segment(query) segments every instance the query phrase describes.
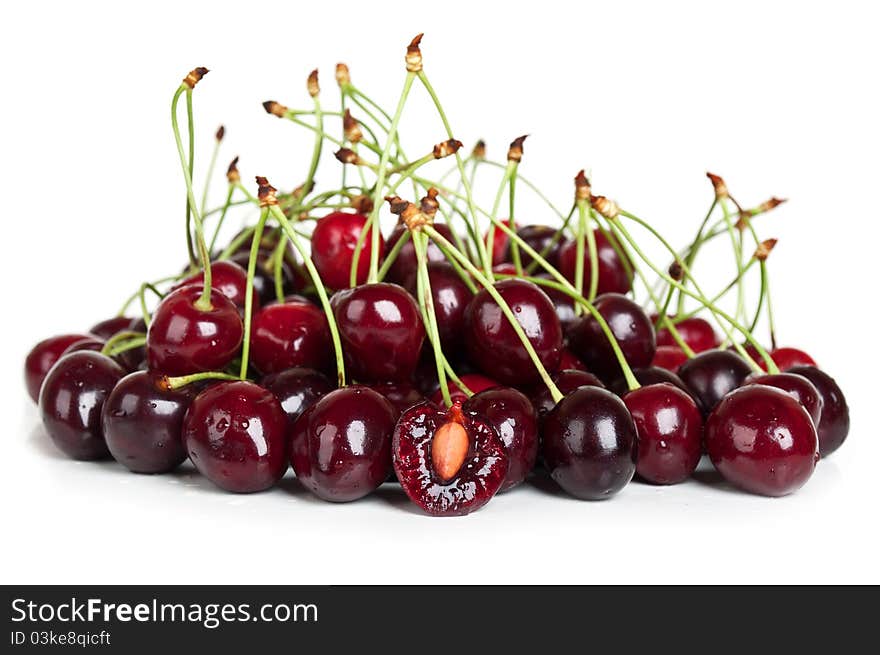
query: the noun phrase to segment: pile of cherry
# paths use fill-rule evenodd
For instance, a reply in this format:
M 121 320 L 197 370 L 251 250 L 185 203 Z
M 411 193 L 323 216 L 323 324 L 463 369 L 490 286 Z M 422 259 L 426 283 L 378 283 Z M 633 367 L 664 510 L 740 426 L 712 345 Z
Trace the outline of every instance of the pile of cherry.
M 636 260 L 620 235 L 594 225 L 587 235 L 541 225 L 494 227 L 489 288 L 479 266 L 452 226 L 436 220 L 436 189 L 414 203 L 388 199 L 401 220 L 386 239 L 374 234 L 362 194 L 382 199 L 384 188 L 363 187 L 355 209 L 311 213 L 310 262 L 303 258 L 274 188 L 260 179 L 261 224 L 236 235 L 228 249 L 212 252 L 170 285 L 153 311 L 139 317 L 119 316 L 98 323 L 86 332 L 52 337 L 35 345 L 24 363 L 27 388 L 56 447 L 75 460 L 113 458 L 135 473 L 165 474 L 189 459 L 200 474 L 230 493 L 269 490 L 292 468 L 301 484 L 321 499 L 342 503 L 364 497 L 385 483 L 398 484 L 411 500 L 430 515 L 463 515 L 532 477 L 548 475 L 567 493 L 580 499 L 606 499 L 621 491 L 634 477 L 664 486 L 688 480 L 705 453 L 726 480 L 746 491 L 775 497 L 793 492 L 811 478 L 818 461 L 840 447 L 849 430 L 848 407 L 839 386 L 804 352 L 791 348 L 772 348 L 769 361 L 751 343 L 735 351 L 706 318 L 695 315 L 674 322 L 650 313 L 632 299 Z M 566 294 L 547 272 L 526 273 L 534 254 L 578 289 L 578 295 Z M 618 221 L 617 207 L 587 193 L 588 214 Z M 194 216 L 196 245 L 204 247 L 202 217 Z M 391 254 L 380 281 L 369 271 Z M 718 319 L 713 304 L 702 312 Z M 678 269 L 668 287 L 683 277 Z

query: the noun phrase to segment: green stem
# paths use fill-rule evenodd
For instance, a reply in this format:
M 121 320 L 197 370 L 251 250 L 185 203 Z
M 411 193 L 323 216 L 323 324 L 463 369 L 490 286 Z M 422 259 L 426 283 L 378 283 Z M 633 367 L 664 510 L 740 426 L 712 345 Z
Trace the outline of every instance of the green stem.
M 199 381 L 212 380 L 238 381 L 242 378 L 233 375 L 221 372 L 204 372 L 184 376 L 172 377 L 165 377 L 165 383 L 169 389 L 177 389 Z
M 256 268 L 263 231 L 267 221 L 269 212 L 264 208 L 254 229 L 252 238 L 248 264 L 244 314 L 244 333 L 242 347 L 242 353 L 239 378 L 243 380 L 247 378 L 249 360 L 250 340 L 253 314 L 254 279 L 256 272 Z
M 417 232 L 411 234 L 418 264 L 417 275 L 417 289 L 418 301 L 423 315 L 427 333 L 433 349 L 436 369 L 442 397 L 446 406 L 450 407 L 452 403 L 445 373 L 444 360 L 435 311 L 431 287 L 427 267 L 427 237 Z
M 209 252 L 213 253 L 215 250 L 217 240 L 226 218 L 229 209 L 231 205 L 231 201 L 236 187 L 230 183 L 225 202 L 222 208 L 220 216 L 215 227 L 209 247 Z

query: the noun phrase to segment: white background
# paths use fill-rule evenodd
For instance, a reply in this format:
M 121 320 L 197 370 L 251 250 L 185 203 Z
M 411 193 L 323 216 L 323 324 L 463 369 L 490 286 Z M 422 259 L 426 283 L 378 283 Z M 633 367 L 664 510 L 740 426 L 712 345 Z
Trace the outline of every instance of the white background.
M 879 582 L 876 471 L 880 449 L 874 417 L 874 303 L 880 137 L 876 66 L 880 52 L 868 3 L 555 2 L 527 3 L 271 3 L 5 3 L 1 18 L 3 251 L 2 403 L 4 413 L 0 582 L 204 583 L 511 582 Z M 333 65 L 348 61 L 355 83 L 392 108 L 403 80 L 402 48 L 418 31 L 425 31 L 425 64 L 461 140 L 488 139 L 491 156 L 501 157 L 512 137 L 529 132 L 522 171 L 567 206 L 574 172 L 586 166 L 597 190 L 650 219 L 678 245 L 691 235 L 712 197 L 703 172 L 719 172 L 746 205 L 777 195 L 792 199 L 759 226 L 764 234 L 781 238 L 771 268 L 781 341 L 808 349 L 837 379 L 849 397 L 853 423 L 850 439 L 796 495 L 774 501 L 695 481 L 670 489 L 634 483 L 608 503 L 584 503 L 533 487 L 518 489 L 465 519 L 435 520 L 418 515 L 394 488 L 345 506 L 310 499 L 292 479 L 269 493 L 239 497 L 222 493 L 188 472 L 158 478 L 130 475 L 114 464 L 75 463 L 62 458 L 48 441 L 21 381 L 21 362 L 34 341 L 55 333 L 81 330 L 111 314 L 140 281 L 178 270 L 184 261 L 182 221 L 183 189 L 168 119 L 169 98 L 185 72 L 200 64 L 212 69 L 195 94 L 200 162 L 206 161 L 214 128 L 223 121 L 228 135 L 221 162 L 239 153 L 245 182 L 262 173 L 283 189 L 303 179 L 312 139 L 263 112 L 260 102 L 271 98 L 305 108 L 305 74 L 319 66 L 328 107 L 336 102 Z M 410 152 L 423 152 L 444 136 L 419 91 L 403 126 Z M 522 198 L 538 223 L 549 219 L 541 205 Z M 335 180 L 338 169 L 329 161 L 317 178 Z

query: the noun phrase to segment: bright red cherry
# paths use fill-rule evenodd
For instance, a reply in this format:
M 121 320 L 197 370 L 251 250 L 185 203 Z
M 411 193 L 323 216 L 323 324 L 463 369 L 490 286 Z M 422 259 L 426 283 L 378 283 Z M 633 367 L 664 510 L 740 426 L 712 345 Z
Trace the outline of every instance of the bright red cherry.
M 494 232 L 493 239 L 491 256 L 493 266 L 501 264 L 505 262 L 508 247 L 509 237 L 505 232 L 496 226 L 489 228 Z M 499 221 L 504 225 L 509 227 L 509 221 L 506 219 Z M 488 244 L 488 232 L 484 237 L 484 242 Z
M 811 356 L 803 351 L 795 348 L 787 347 L 779 347 L 770 352 L 771 357 L 779 369 L 784 372 L 795 366 L 809 366 L 816 367 L 818 366 Z M 755 359 L 762 368 L 766 369 L 766 363 L 760 358 Z
M 709 350 L 697 355 L 683 364 L 678 371 L 679 377 L 697 400 L 704 415 L 708 415 L 723 397 L 733 390 L 741 386 L 752 370 L 748 363 L 734 352 L 727 350 Z
M 410 237 L 401 248 L 394 262 L 390 265 L 387 276 L 387 280 L 409 288 L 407 281 L 416 270 L 417 260 L 413 243 Z M 391 233 L 385 245 L 385 251 L 390 253 L 393 248 L 407 230 L 406 226 L 398 224 Z M 435 263 L 446 262 L 446 259 L 439 247 L 429 240 L 427 251 L 427 263 Z M 450 228 L 446 224 L 438 222 L 433 224 L 434 229 L 450 242 L 455 243 L 455 239 Z
M 655 367 L 663 368 L 672 372 L 676 372 L 681 365 L 688 360 L 688 356 L 684 352 L 678 345 L 673 346 L 658 346 L 653 359 L 651 365 Z
M 251 332 L 250 355 L 253 365 L 263 374 L 275 373 L 290 368 L 309 368 L 326 371 L 331 365 L 333 354 L 330 334 L 325 314 L 321 309 L 308 302 L 286 302 L 267 305 L 254 317 Z
M 631 276 L 611 242 L 600 230 L 594 230 L 599 261 L 598 270 L 599 275 L 598 288 L 598 294 L 611 293 L 626 294 L 632 289 Z M 575 280 L 577 254 L 576 241 L 572 240 L 563 244 L 559 252 L 559 271 L 570 281 L 574 284 Z M 590 288 L 591 266 L 590 262 L 589 249 L 585 243 L 584 252 L 584 269 L 583 282 L 585 290 Z
M 813 366 L 796 366 L 791 368 L 787 372 L 805 377 L 814 385 L 822 399 L 822 410 L 817 429 L 820 453 L 822 457 L 828 456 L 840 447 L 848 435 L 850 426 L 850 420 L 847 402 L 842 391 L 833 378 L 823 371 Z
M 683 341 L 696 353 L 711 349 L 717 348 L 720 342 L 714 329 L 708 321 L 698 317 L 689 317 L 677 323 L 675 327 Z M 656 341 L 658 346 L 680 347 L 672 335 L 667 327 L 661 327 L 656 333 Z M 656 322 L 656 315 L 651 315 L 652 322 Z
M 212 263 L 211 268 L 212 279 L 211 286 L 229 299 L 243 312 L 245 307 L 247 284 L 247 272 L 243 267 L 231 260 L 225 260 Z M 186 278 L 173 288 L 176 289 L 185 286 L 203 284 L 203 271 L 199 271 Z M 255 312 L 259 310 L 260 302 L 259 294 L 255 291 L 253 295 L 252 310 Z
M 745 384 L 761 384 L 781 389 L 797 400 L 807 411 L 817 428 L 820 422 L 822 412 L 823 400 L 816 387 L 804 376 L 786 372 L 777 374 L 751 374 L 745 379 Z
M 66 349 L 73 344 L 84 339 L 88 339 L 90 335 L 82 334 L 65 334 L 42 340 L 33 347 L 25 359 L 24 374 L 27 391 L 32 400 L 37 403 L 39 399 L 40 389 L 45 378 L 51 368 L 60 358 Z
M 354 254 L 360 236 L 364 229 L 368 218 L 361 214 L 341 212 L 333 212 L 318 221 L 311 237 L 312 259 L 325 285 L 333 289 L 347 289 L 350 285 L 350 272 Z M 372 235 L 368 234 L 365 238 L 364 245 L 358 260 L 356 284 L 364 284 L 367 279 L 372 250 Z M 384 241 L 380 235 L 379 246 L 379 254 L 380 260 L 384 252 Z

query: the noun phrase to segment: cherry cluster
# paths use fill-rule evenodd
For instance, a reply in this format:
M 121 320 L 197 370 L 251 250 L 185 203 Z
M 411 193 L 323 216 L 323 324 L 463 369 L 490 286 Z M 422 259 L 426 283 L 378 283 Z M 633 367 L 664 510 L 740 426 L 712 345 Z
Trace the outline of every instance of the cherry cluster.
M 715 194 L 691 244 L 676 251 L 651 223 L 594 193 L 583 170 L 575 178 L 572 208 L 562 212 L 519 172 L 526 137 L 512 141 L 505 162 L 489 161 L 482 141 L 465 157 L 423 67 L 419 35 L 407 46 L 405 82 L 394 113 L 389 113 L 353 84 L 347 66 L 336 67 L 342 103 L 337 111 L 322 108 L 317 70 L 306 80 L 312 108 L 300 110 L 266 101 L 266 112 L 312 131 L 315 144 L 304 183 L 283 194 L 259 176 L 255 193 L 241 182 L 237 158 L 228 166 L 226 201 L 208 210 L 208 186 L 224 131 L 219 129 L 200 203 L 194 194 L 193 91 L 208 70 L 193 69 L 172 99 L 172 126 L 186 189 L 185 223 L 189 261 L 182 273 L 142 284 L 117 315 L 83 333 L 54 336 L 35 345 L 25 361 L 26 384 L 54 444 L 73 460 L 111 458 L 136 473 L 167 473 L 189 459 L 199 472 L 226 491 L 245 493 L 270 489 L 292 467 L 300 483 L 321 499 L 340 503 L 362 498 L 386 482 L 395 483 L 429 515 L 464 515 L 533 476 L 547 475 L 572 497 L 595 500 L 613 497 L 635 477 L 660 486 L 688 480 L 705 453 L 725 480 L 749 492 L 773 496 L 791 493 L 808 481 L 820 459 L 840 447 L 849 430 L 849 413 L 841 388 L 803 351 L 776 345 L 767 261 L 776 241 L 759 239 L 753 222 L 782 202 L 775 198 L 751 209 L 741 207 L 720 177 L 709 174 Z M 397 128 L 415 84 L 425 89 L 447 134 L 421 157 L 407 157 Z M 705 293 L 693 271 L 704 245 L 727 239 L 736 271 L 731 282 L 714 294 Z M 515 218 L 517 188 L 525 187 L 545 203 L 554 226 L 522 224 Z M 342 165 L 339 188 L 319 189 L 314 178 L 326 147 Z M 502 172 L 491 209 L 477 204 L 475 174 L 484 168 Z M 224 247 L 217 247 L 225 219 L 238 206 L 259 211 Z M 444 175 L 429 177 L 430 165 L 447 157 L 455 163 Z M 385 239 L 380 225 L 383 208 L 398 221 Z M 186 99 L 187 144 L 177 121 L 180 99 Z M 662 266 L 646 254 L 648 241 L 667 254 Z M 769 350 L 755 336 L 762 319 L 769 324 Z M 756 279 L 759 291 L 751 303 L 745 300 Z M 137 303 L 140 316 L 126 314 Z

